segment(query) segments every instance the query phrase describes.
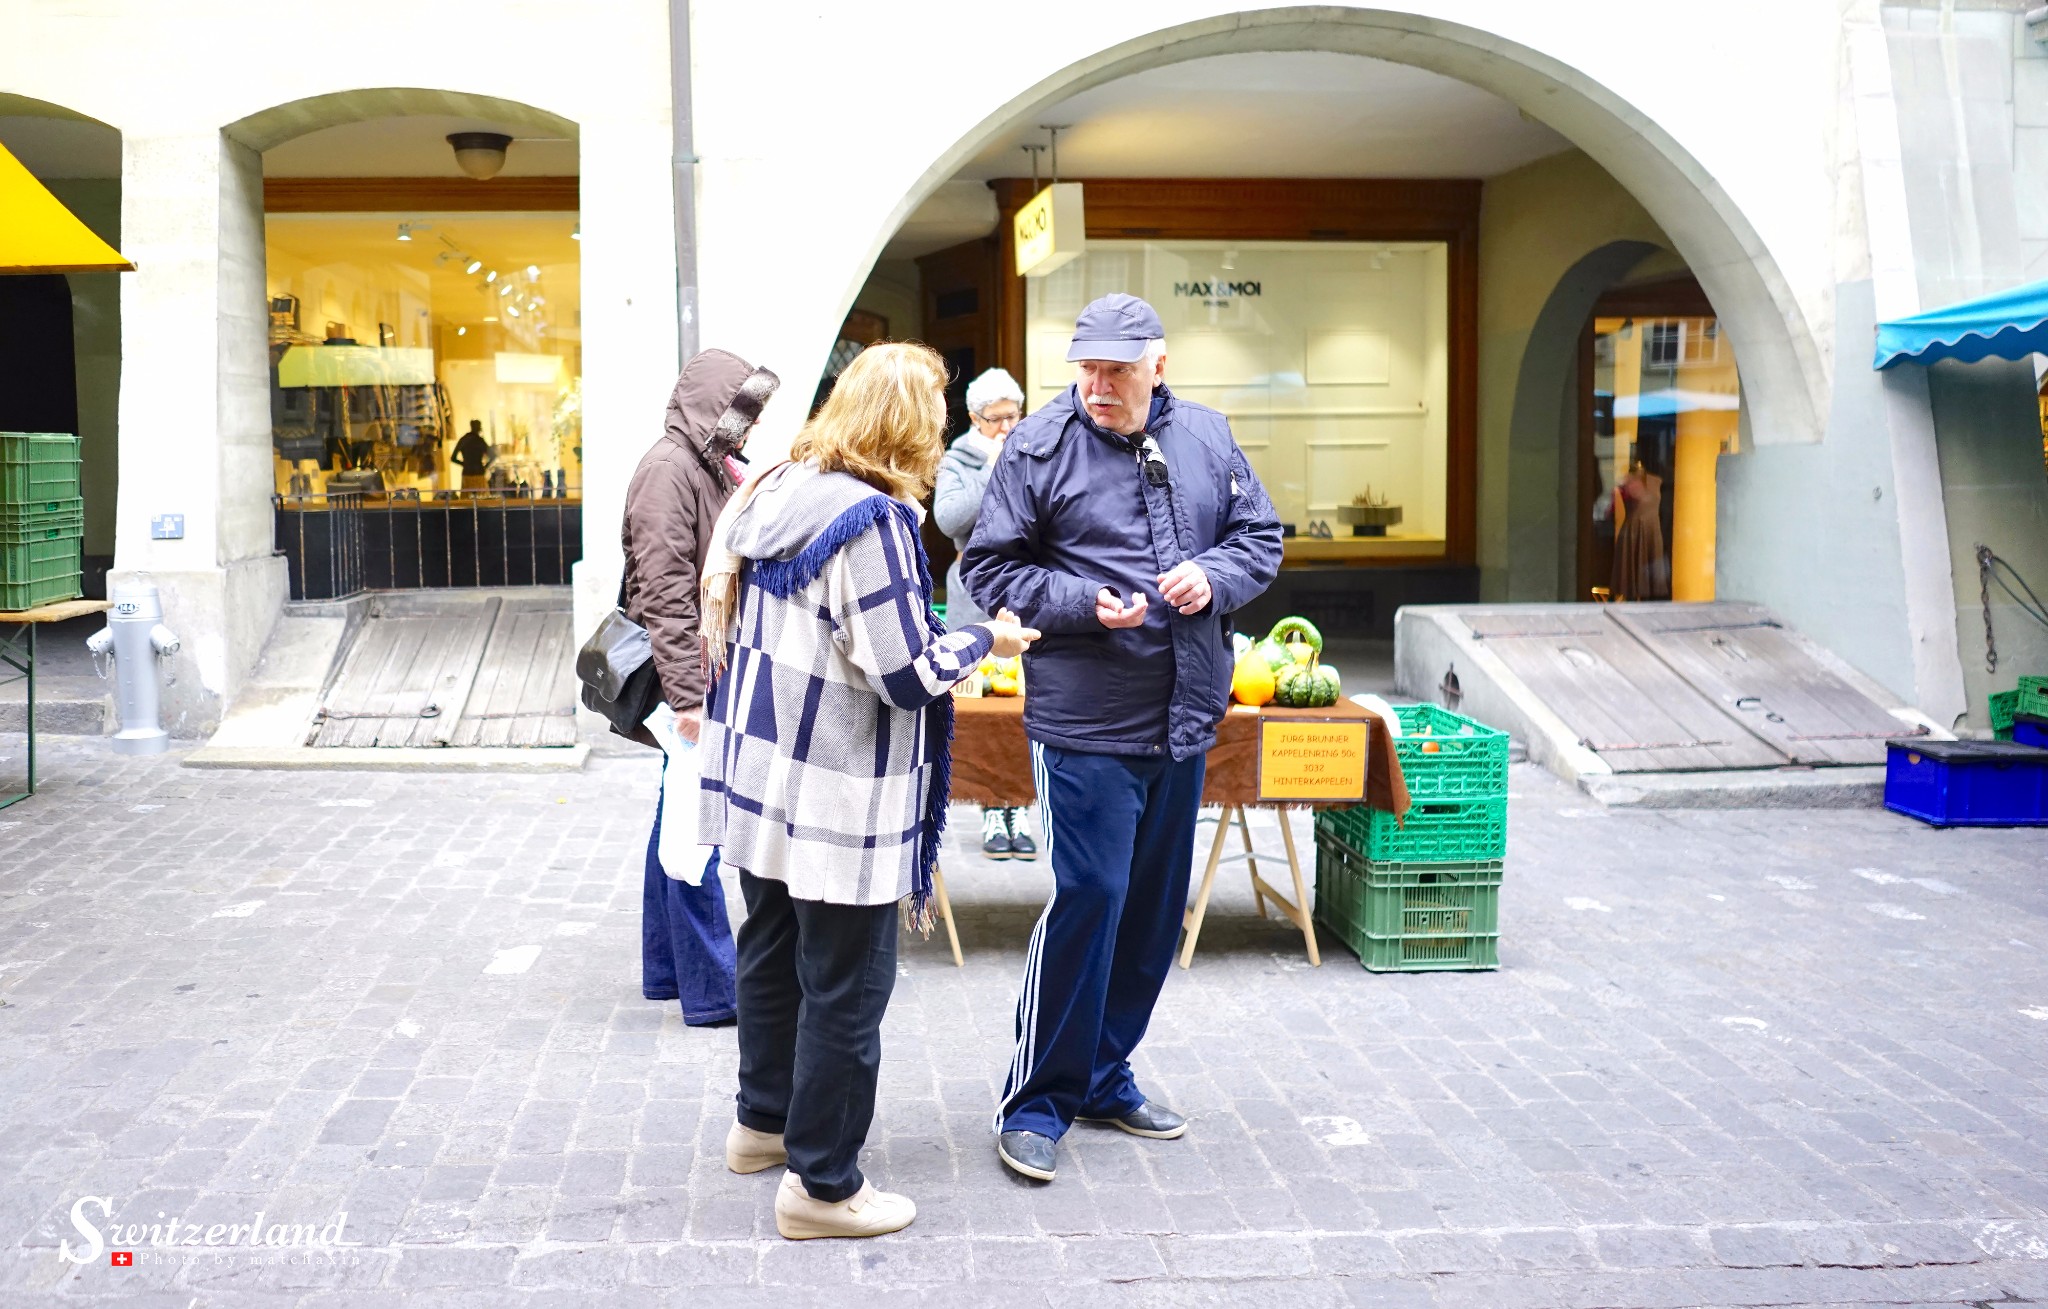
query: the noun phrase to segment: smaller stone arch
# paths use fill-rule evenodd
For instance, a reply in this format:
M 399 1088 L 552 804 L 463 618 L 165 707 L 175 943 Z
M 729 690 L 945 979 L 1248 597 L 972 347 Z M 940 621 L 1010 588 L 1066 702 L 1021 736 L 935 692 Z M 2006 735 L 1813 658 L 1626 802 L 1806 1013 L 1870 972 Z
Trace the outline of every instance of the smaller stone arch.
M 1662 247 L 1646 240 L 1614 240 L 1584 255 L 1559 278 L 1533 324 L 1516 376 L 1509 427 L 1506 496 L 1508 578 L 1504 600 L 1545 601 L 1576 598 L 1577 524 L 1564 506 L 1577 503 L 1577 431 L 1567 434 L 1568 423 L 1576 430 L 1575 387 L 1581 333 L 1601 294 Z
M 435 88 L 362 88 L 325 93 L 260 110 L 223 127 L 228 138 L 259 152 L 315 131 L 352 122 L 418 115 L 443 115 L 483 119 L 539 130 L 573 139 L 579 134 L 576 121 L 532 105 L 492 96 Z

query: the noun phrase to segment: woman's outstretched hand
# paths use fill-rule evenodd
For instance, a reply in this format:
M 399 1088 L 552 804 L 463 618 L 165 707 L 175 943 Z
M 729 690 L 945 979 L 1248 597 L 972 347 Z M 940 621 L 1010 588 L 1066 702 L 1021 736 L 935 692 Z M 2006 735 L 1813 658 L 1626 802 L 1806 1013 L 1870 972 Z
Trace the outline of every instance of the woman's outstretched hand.
M 991 654 L 998 658 L 1011 658 L 1025 653 L 1041 634 L 1038 630 L 1024 626 L 1012 611 L 1003 608 L 994 619 L 988 621 L 986 625 L 995 637 Z

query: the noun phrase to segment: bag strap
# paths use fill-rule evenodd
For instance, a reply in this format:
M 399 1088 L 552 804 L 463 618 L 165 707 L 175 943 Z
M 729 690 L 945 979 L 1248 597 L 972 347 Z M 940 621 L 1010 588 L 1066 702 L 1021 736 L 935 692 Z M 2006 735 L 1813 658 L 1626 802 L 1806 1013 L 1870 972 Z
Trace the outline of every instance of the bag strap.
M 628 555 L 622 563 L 622 570 L 617 599 L 615 606 L 622 614 L 626 611 L 627 591 L 627 582 L 631 565 L 630 557 Z

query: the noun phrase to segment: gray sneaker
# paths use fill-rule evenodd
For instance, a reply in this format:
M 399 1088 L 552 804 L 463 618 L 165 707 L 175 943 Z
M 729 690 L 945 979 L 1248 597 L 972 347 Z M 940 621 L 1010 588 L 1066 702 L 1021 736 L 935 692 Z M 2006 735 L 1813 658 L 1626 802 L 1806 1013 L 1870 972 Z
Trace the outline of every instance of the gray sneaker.
M 1148 1101 L 1127 1114 L 1114 1118 L 1083 1120 L 1107 1122 L 1130 1134 L 1151 1139 L 1177 1139 L 1185 1133 L 1187 1126 L 1185 1117 L 1163 1106 Z
M 1002 1162 L 1012 1170 L 1028 1178 L 1041 1181 L 1053 1181 L 1056 1171 L 1056 1141 L 1041 1134 L 1028 1131 L 1018 1130 L 1001 1132 L 998 1139 L 998 1154 Z

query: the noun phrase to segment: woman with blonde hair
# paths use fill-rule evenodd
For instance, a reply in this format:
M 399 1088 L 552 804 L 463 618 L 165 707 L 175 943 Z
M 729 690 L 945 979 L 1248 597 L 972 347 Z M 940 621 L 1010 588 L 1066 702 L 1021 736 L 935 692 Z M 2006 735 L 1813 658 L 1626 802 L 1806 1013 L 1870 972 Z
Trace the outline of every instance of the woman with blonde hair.
M 876 1190 L 856 1165 L 873 1113 L 880 1054 L 879 1027 L 895 978 L 899 902 L 925 931 L 949 785 L 952 685 L 973 673 L 984 656 L 1020 654 L 1039 635 L 1007 614 L 948 633 L 933 615 L 930 569 L 919 540 L 920 501 L 930 492 L 942 451 L 945 368 L 937 353 L 919 344 L 880 343 L 860 353 L 792 446 L 791 459 L 749 479 L 719 518 L 705 570 L 703 624 L 710 665 L 720 670 L 703 723 L 701 841 L 721 846 L 721 865 L 736 871 L 748 913 L 738 932 L 739 1089 L 726 1160 L 735 1173 L 788 1165 L 774 1202 L 778 1230 L 787 1238 L 878 1235 L 905 1227 L 917 1212 L 909 1198 Z

